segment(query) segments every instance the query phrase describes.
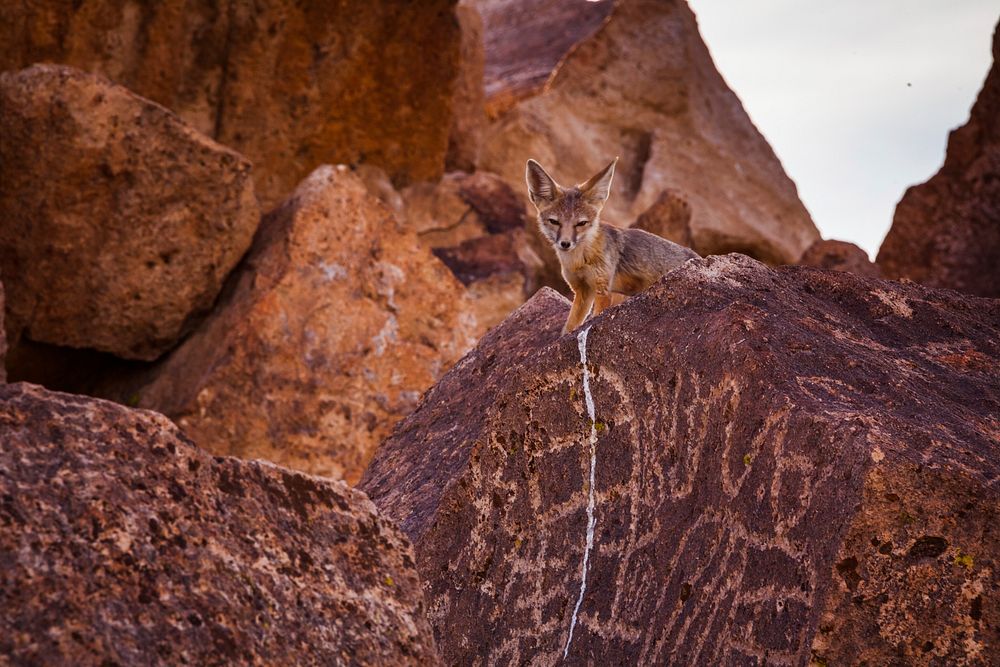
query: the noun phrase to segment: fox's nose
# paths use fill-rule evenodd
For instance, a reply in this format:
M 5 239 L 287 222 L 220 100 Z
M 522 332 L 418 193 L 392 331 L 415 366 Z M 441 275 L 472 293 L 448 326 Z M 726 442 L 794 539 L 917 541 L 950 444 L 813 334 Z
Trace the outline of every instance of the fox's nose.
M 569 249 L 571 245 L 572 244 L 568 241 L 563 240 L 565 241 L 560 241 L 560 246 L 564 249 Z

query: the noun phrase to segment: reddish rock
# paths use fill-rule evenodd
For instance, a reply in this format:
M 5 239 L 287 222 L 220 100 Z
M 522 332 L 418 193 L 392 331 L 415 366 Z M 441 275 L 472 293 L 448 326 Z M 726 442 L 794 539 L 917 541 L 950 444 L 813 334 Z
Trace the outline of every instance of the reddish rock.
M 355 0 L 334 3 L 267 0 L 251 3 L 171 0 L 140 4 L 126 0 L 67 2 L 61 0 L 0 3 L 0 70 L 15 69 L 40 61 L 58 62 L 101 74 L 173 110 L 205 134 L 244 153 L 253 161 L 258 194 L 267 207 L 278 204 L 315 168 L 324 163 L 372 163 L 385 169 L 396 183 L 437 179 L 442 175 L 452 118 L 453 83 L 459 68 L 460 33 L 453 0 L 429 0 L 408 3 Z
M 211 456 L 193 446 L 166 418 L 153 412 L 132 410 L 105 401 L 51 392 L 32 385 L 14 384 L 0 387 L 0 573 L 0 661 L 12 664 L 304 664 L 434 664 L 437 659 L 408 540 L 363 495 L 341 483 L 306 476 L 263 463 Z
M 691 231 L 691 207 L 683 197 L 674 192 L 664 191 L 651 206 L 637 218 L 632 227 L 647 231 L 684 246 L 695 249 L 701 254 L 708 254 L 702 249 L 694 248 L 694 241 Z
M 974 105 L 968 123 L 950 134 L 944 166 L 930 180 L 907 190 L 896 209 L 892 226 L 879 251 L 876 261 L 886 276 L 894 279 L 907 278 L 927 285 L 950 288 L 984 297 L 1000 298 L 1000 25 L 993 39 L 994 64 Z
M 379 450 L 360 486 L 412 539 L 441 656 L 449 664 L 567 664 L 923 664 L 982 664 L 1000 652 L 1000 531 L 1000 301 L 803 267 L 769 268 L 744 256 L 730 255 L 689 262 L 649 289 L 595 318 L 585 332 L 559 337 L 569 304 L 551 292 L 541 292 L 489 334 L 439 382 Z
M 378 442 L 386 437 L 397 420 L 412 411 L 421 395 L 473 344 L 476 324 L 469 314 L 462 285 L 411 233 L 400 232 L 393 214 L 368 192 L 362 180 L 345 166 L 317 168 L 284 205 L 266 216 L 250 253 L 211 317 L 157 369 L 155 379 L 138 393 L 138 406 L 159 410 L 177 421 L 198 444 L 213 452 L 265 459 L 300 470 L 357 481 Z
M 0 262 L 7 293 L 7 330 L 13 347 L 22 336 L 34 341 L 110 352 L 123 358 L 153 360 L 173 346 L 212 305 L 226 277 L 249 246 L 260 219 L 247 159 L 203 136 L 167 110 L 97 76 L 58 66 L 41 65 L 0 75 Z
M 6 382 L 6 364 L 7 344 L 4 326 L 4 294 L 3 285 L 0 283 L 0 383 Z
M 852 243 L 833 240 L 819 240 L 807 249 L 797 263 L 801 265 L 853 273 L 864 276 L 876 278 L 882 277 L 879 266 L 871 261 L 863 249 Z
M 579 42 L 594 33 L 610 13 L 613 4 L 612 0 L 585 3 L 578 0 L 474 0 L 484 21 L 485 61 L 484 84 L 489 115 L 496 117 L 519 101 L 540 91 L 562 58 Z
M 617 155 L 620 159 L 603 221 L 625 226 L 649 208 L 666 189 L 681 195 L 691 207 L 690 226 L 695 248 L 704 255 L 737 251 L 773 264 L 794 262 L 820 236 L 768 143 L 754 127 L 735 94 L 725 84 L 699 34 L 695 18 L 687 4 L 679 0 L 620 0 L 602 28 L 570 51 L 540 95 L 522 101 L 488 127 L 480 153 L 479 167 L 499 174 L 524 194 L 525 158 L 537 158 L 559 183 L 571 185 L 596 172 Z
M 453 85 L 452 122 L 445 165 L 447 170 L 475 171 L 481 137 L 486 124 L 484 85 L 484 50 L 482 17 L 473 2 L 463 0 L 454 8 L 461 30 L 460 66 Z

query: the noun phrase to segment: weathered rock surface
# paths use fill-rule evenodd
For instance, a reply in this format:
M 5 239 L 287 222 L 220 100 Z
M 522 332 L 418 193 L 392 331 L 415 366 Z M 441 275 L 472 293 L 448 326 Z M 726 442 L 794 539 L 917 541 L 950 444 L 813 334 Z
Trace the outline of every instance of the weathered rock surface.
M 461 32 L 459 69 L 453 86 L 452 121 L 445 166 L 448 171 L 459 170 L 470 172 L 474 171 L 478 160 L 479 145 L 487 122 L 485 106 L 484 77 L 484 39 L 482 17 L 472 0 L 463 0 L 454 8 Z
M 367 497 L 341 483 L 318 479 L 265 464 L 211 456 L 193 446 L 166 418 L 153 412 L 131 410 L 109 402 L 47 391 L 34 385 L 14 384 L 0 387 L 0 613 L 0 662 L 15 664 L 129 665 L 174 664 L 428 664 L 437 661 L 409 543 L 399 530 L 380 517 Z
M 440 653 L 448 664 L 555 664 L 568 655 L 567 664 L 765 664 L 983 664 L 1000 651 L 1000 308 L 1000 302 L 799 266 L 770 269 L 746 257 L 732 255 L 689 262 L 650 289 L 593 320 L 585 333 L 559 337 L 569 304 L 551 291 L 538 294 L 487 336 L 435 386 L 379 450 L 360 487 L 412 538 Z
M 1000 298 L 1000 25 L 994 34 L 993 51 L 994 64 L 974 105 L 968 123 L 950 134 L 944 165 L 929 181 L 908 189 L 897 206 L 892 225 L 878 253 L 877 262 L 887 277 L 897 279 L 905 277 L 924 284 L 954 289 L 984 297 Z
M 4 322 L 5 300 L 3 285 L 0 282 L 0 383 L 6 382 L 6 356 L 8 347 L 5 332 Z
M 162 364 L 154 381 L 139 392 L 138 406 L 157 410 L 175 419 L 194 441 L 213 452 L 265 459 L 293 468 L 353 482 L 359 478 L 377 443 L 387 436 L 394 422 L 411 411 L 422 393 L 474 343 L 475 322 L 468 316 L 463 287 L 444 266 L 409 233 L 400 232 L 391 212 L 368 193 L 362 180 L 347 168 L 325 166 L 316 170 L 284 205 L 266 216 L 251 251 L 213 315 Z
M 123 358 L 152 360 L 170 348 L 212 304 L 227 275 L 248 248 L 260 219 L 247 159 L 199 134 L 169 111 L 99 77 L 60 66 L 42 65 L 0 75 L 0 269 L 7 288 L 7 329 L 13 346 L 22 335 L 35 341 L 111 352 Z
M 672 191 L 664 191 L 648 209 L 638 216 L 632 227 L 644 230 L 690 248 L 694 248 L 694 240 L 691 230 L 691 207 L 683 197 Z
M 484 85 L 489 116 L 496 117 L 519 101 L 540 91 L 562 58 L 579 42 L 594 33 L 610 13 L 613 4 L 611 0 L 584 3 L 577 0 L 473 0 L 484 20 L 485 68 Z
M 699 35 L 694 15 L 682 0 L 620 0 L 601 30 L 572 49 L 540 95 L 521 102 L 487 129 L 480 155 L 480 168 L 498 173 L 523 192 L 525 158 L 537 158 L 561 184 L 570 185 L 591 175 L 617 155 L 620 159 L 604 221 L 627 226 L 666 190 L 673 190 L 690 203 L 694 248 L 703 255 L 739 251 L 773 264 L 794 262 L 819 235 L 773 151 L 748 118 L 735 94 L 725 85 Z
M 497 325 L 524 302 L 538 287 L 538 273 L 542 266 L 542 262 L 525 239 L 525 230 L 519 229 L 497 234 L 486 235 L 468 240 L 456 246 L 436 249 L 434 253 L 466 287 L 474 317 L 482 331 Z
M 853 273 L 858 275 L 876 278 L 882 277 L 880 267 L 871 261 L 865 251 L 855 244 L 836 240 L 819 240 L 809 247 L 798 260 L 797 264 L 801 265 Z
M 333 3 L 268 0 L 253 3 L 183 0 L 137 3 L 126 0 L 65 2 L 46 0 L 30 3 L 0 2 L 0 70 L 20 68 L 42 60 L 67 64 L 103 75 L 172 109 L 205 134 L 247 155 L 253 162 L 258 195 L 268 208 L 281 202 L 304 177 L 321 164 L 369 162 L 385 168 L 397 183 L 440 178 L 448 145 L 454 79 L 458 71 L 460 35 L 452 0 L 431 0 L 409 3 L 355 0 Z

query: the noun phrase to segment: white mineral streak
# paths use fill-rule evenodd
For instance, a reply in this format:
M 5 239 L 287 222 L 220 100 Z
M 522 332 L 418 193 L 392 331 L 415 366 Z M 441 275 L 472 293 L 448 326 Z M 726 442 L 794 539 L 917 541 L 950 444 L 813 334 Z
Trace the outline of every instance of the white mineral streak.
M 578 344 L 583 372 L 583 389 L 590 425 L 589 447 L 590 451 L 590 468 L 588 492 L 586 541 L 581 570 L 581 585 L 578 598 L 573 611 L 569 633 L 564 650 L 564 660 L 567 656 L 581 605 L 586 591 L 587 575 L 589 556 L 593 546 L 596 521 L 594 514 L 595 502 L 595 477 L 597 432 L 594 401 L 590 390 L 589 373 L 587 366 L 586 342 L 590 327 L 578 333 Z

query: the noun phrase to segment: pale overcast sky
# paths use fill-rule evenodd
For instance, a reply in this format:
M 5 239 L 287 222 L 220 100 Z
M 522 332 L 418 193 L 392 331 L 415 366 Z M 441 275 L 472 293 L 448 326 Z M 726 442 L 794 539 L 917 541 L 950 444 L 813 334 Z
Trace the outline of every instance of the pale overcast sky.
M 948 132 L 964 123 L 991 64 L 992 33 L 1000 15 L 1000 0 L 689 0 L 717 66 L 781 161 L 824 237 L 852 241 L 874 256 L 890 225 L 894 207 L 908 186 L 927 180 L 942 165 Z

